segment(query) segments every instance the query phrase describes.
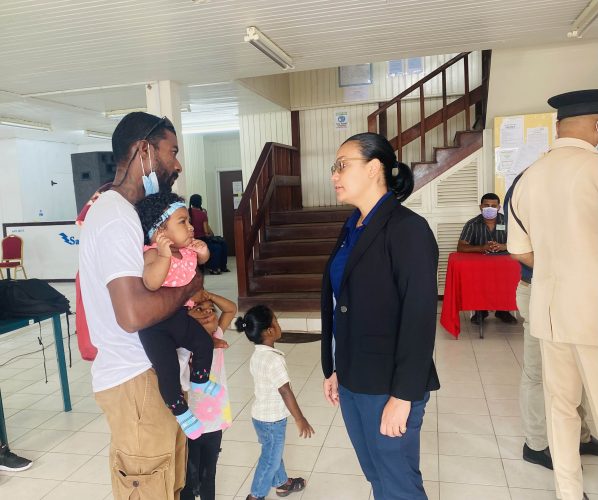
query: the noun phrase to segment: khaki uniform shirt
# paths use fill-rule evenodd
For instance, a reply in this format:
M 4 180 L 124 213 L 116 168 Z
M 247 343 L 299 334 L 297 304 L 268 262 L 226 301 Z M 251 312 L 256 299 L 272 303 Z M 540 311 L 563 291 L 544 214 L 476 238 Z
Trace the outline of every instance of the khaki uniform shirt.
M 509 212 L 508 251 L 512 254 L 534 253 L 533 285 L 530 306 L 530 318 L 531 334 L 536 337 L 559 342 L 598 346 L 598 151 L 590 144 L 580 139 L 562 138 L 555 141 L 553 148 L 526 171 L 514 189 L 512 203 L 513 210 L 527 231 L 522 230 L 513 216 Z

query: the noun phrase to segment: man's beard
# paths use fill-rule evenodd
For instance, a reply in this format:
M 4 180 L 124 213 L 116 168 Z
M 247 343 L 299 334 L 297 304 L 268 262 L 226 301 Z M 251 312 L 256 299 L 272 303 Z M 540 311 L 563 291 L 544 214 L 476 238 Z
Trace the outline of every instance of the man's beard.
M 172 192 L 172 187 L 174 183 L 178 177 L 178 173 L 174 172 L 169 175 L 166 174 L 166 170 L 159 160 L 156 166 L 156 174 L 158 178 L 159 190 L 161 192 L 169 193 Z

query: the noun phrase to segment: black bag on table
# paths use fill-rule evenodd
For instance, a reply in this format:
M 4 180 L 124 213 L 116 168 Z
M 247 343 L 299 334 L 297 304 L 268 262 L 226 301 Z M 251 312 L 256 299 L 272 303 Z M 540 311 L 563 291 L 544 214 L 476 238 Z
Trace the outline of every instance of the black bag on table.
M 35 279 L 28 279 L 26 280 L 0 280 L 0 319 L 4 319 L 36 316 L 45 314 L 60 313 L 65 313 L 70 314 L 70 304 L 67 298 L 43 280 Z

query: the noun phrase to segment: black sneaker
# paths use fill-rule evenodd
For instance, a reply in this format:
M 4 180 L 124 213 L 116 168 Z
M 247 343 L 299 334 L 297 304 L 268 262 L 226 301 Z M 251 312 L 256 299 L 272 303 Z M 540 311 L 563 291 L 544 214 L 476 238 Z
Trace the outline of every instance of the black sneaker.
M 553 465 L 551 456 L 549 448 L 544 449 L 539 451 L 533 450 L 525 443 L 523 447 L 523 459 L 530 463 L 539 465 L 551 470 L 553 469 Z
M 26 470 L 30 468 L 32 464 L 32 461 L 18 456 L 10 451 L 7 444 L 0 447 L 0 470 L 5 471 L 10 471 L 17 472 Z
M 488 318 L 488 311 L 475 311 L 475 312 L 471 318 L 471 322 L 474 324 L 479 325 L 481 320 L 486 318 L 487 316 Z
M 509 324 L 515 324 L 517 323 L 517 319 L 508 311 L 496 311 L 495 313 L 495 317 L 499 319 L 503 322 Z
M 598 455 L 598 439 L 597 439 L 593 436 L 591 436 L 591 440 L 589 442 L 585 443 L 580 443 L 580 454 L 583 455 Z

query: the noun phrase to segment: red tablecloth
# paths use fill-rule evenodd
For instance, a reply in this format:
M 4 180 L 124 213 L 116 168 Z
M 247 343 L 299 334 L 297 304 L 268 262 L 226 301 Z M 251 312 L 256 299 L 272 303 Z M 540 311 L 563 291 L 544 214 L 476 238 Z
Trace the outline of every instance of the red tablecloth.
M 449 255 L 443 302 L 440 323 L 449 332 L 457 338 L 460 332 L 460 321 L 459 312 L 465 310 L 503 310 L 512 311 L 517 310 L 516 299 L 516 290 L 520 277 L 520 264 L 508 255 L 498 255 L 454 252 Z

